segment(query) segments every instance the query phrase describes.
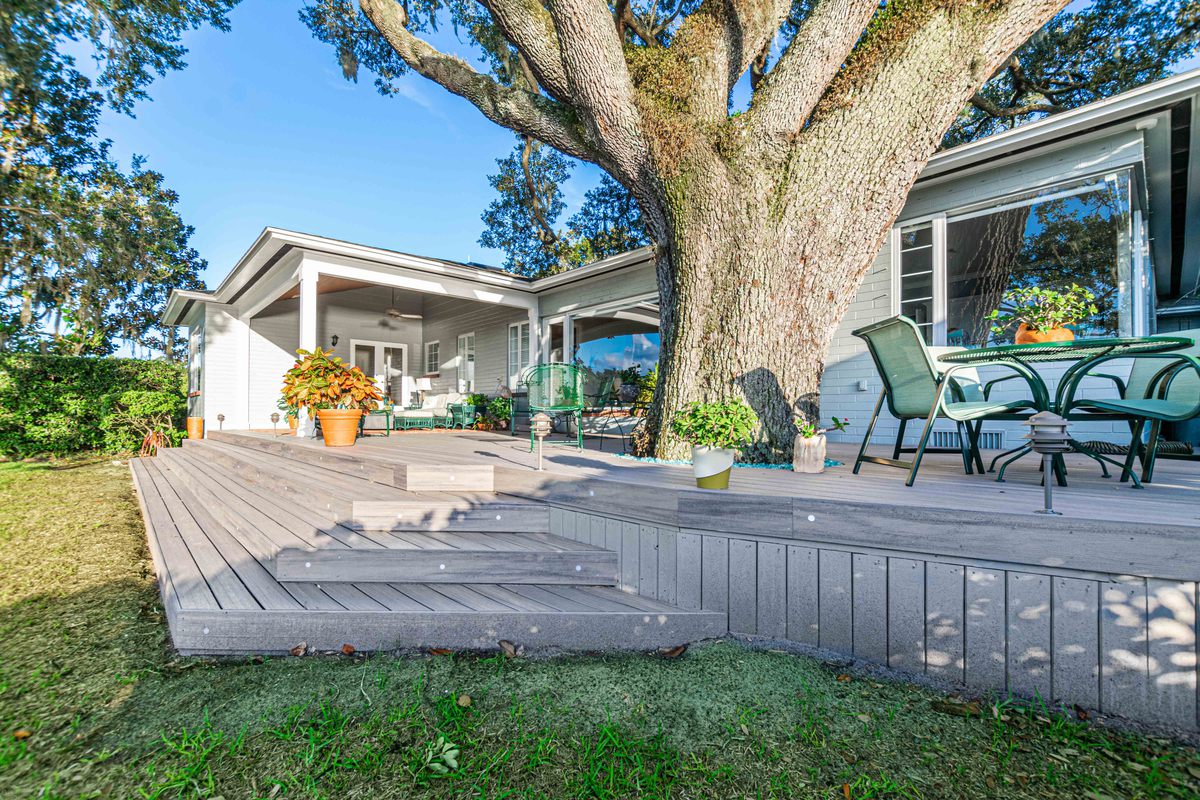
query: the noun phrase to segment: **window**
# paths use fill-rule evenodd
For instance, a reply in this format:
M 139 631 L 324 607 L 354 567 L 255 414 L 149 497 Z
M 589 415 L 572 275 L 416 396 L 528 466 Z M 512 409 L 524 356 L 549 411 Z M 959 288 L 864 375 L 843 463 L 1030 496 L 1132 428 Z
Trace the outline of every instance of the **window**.
M 475 344 L 475 334 L 471 333 L 459 335 L 457 341 L 457 357 L 458 391 L 462 393 L 470 393 L 475 391 L 475 363 L 476 359 Z
M 425 374 L 435 374 L 440 372 L 440 344 L 437 340 L 432 342 L 427 342 L 425 346 Z
M 929 344 L 978 346 L 1011 342 L 1012 331 L 994 335 L 987 317 L 1010 289 L 1037 286 L 1060 289 L 1076 284 L 1094 292 L 1099 312 L 1079 325 L 1081 334 L 1091 336 L 1131 335 L 1144 332 L 1147 315 L 1135 310 L 1132 288 L 1145 280 L 1140 257 L 1135 254 L 1130 172 L 1125 171 L 1053 187 L 942 215 L 930 221 L 897 227 L 893 240 L 899 312 L 915 321 Z
M 530 363 L 530 327 L 528 322 L 522 322 L 509 325 L 508 344 L 509 387 L 516 390 L 521 375 Z

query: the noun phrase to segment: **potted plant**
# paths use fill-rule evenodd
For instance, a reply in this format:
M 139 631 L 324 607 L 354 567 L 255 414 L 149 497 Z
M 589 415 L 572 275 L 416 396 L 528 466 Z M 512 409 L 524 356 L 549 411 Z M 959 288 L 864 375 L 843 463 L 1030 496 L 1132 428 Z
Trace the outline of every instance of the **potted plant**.
M 286 397 L 281 397 L 277 403 L 277 409 L 282 412 L 290 429 L 295 431 L 298 426 L 298 409 L 288 404 Z
M 363 412 L 375 409 L 382 396 L 373 378 L 366 375 L 357 367 L 347 367 L 340 358 L 318 347 L 312 351 L 298 350 L 299 359 L 284 376 L 283 399 L 286 404 L 297 409 L 306 409 L 310 417 L 315 414 L 320 422 L 326 447 L 354 445 Z
M 794 441 L 793 470 L 799 473 L 820 473 L 824 471 L 826 458 L 826 439 L 825 434 L 831 430 L 842 431 L 848 427 L 850 420 L 833 417 L 830 428 L 818 428 L 816 423 L 810 422 L 803 418 L 795 420 L 797 435 Z
M 691 444 L 693 470 L 698 487 L 709 489 L 727 489 L 736 451 L 750 439 L 758 420 L 753 410 L 741 400 L 710 403 L 693 402 L 673 417 L 671 425 L 675 435 Z
M 1014 339 L 1016 344 L 1070 341 L 1074 339 L 1074 332 L 1065 326 L 1077 324 L 1098 313 L 1094 293 L 1073 283 L 1068 289 L 1061 291 L 1033 286 L 1009 290 L 1002 296 L 1001 307 L 990 312 L 988 319 L 993 322 L 992 331 L 997 334 L 1002 334 L 1016 323 L 1017 327 Z

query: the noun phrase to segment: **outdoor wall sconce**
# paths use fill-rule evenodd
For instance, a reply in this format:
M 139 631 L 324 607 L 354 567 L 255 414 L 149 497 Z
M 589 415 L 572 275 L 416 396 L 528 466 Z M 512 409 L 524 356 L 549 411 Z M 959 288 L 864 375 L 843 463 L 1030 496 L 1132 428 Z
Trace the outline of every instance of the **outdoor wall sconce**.
M 537 471 L 543 471 L 542 456 L 544 439 L 548 436 L 551 431 L 552 425 L 552 418 L 544 412 L 539 411 L 531 418 L 532 433 L 536 437 L 537 445 Z
M 273 426 L 273 435 L 277 435 L 277 424 L 280 418 L 279 412 L 273 412 L 270 416 L 271 421 Z
M 1060 416 L 1048 411 L 1043 411 L 1035 414 L 1023 423 L 1030 428 L 1030 433 L 1023 438 L 1027 439 L 1032 450 L 1042 455 L 1042 462 L 1044 497 L 1044 509 L 1034 513 L 1060 515 L 1052 508 L 1052 485 L 1054 481 L 1054 457 L 1071 450 L 1070 437 L 1067 430 L 1068 422 Z
M 217 415 L 219 425 L 219 430 L 223 430 L 223 423 L 225 419 L 225 414 L 221 413 Z
M 331 346 L 336 347 L 338 343 L 339 339 L 338 335 L 334 334 L 331 338 Z

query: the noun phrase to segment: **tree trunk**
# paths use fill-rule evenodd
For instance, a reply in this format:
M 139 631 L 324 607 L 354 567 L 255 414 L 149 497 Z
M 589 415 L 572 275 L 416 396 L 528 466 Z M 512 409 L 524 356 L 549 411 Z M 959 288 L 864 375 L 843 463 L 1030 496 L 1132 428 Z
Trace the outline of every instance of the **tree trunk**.
M 813 210 L 778 215 L 769 201 L 771 186 L 756 192 L 757 178 L 717 179 L 698 187 L 693 181 L 684 198 L 670 205 L 666 247 L 660 246 L 657 270 L 662 310 L 659 388 L 649 422 L 655 443 L 654 454 L 661 458 L 685 458 L 688 446 L 670 433 L 670 419 L 690 402 L 744 399 L 760 418 L 760 438 L 748 448 L 750 458 L 774 462 L 790 461 L 797 417 L 818 422 L 820 382 L 829 343 L 886 233 L 886 220 L 877 235 L 838 219 L 825 219 Z M 762 183 L 768 183 L 770 172 L 763 171 Z

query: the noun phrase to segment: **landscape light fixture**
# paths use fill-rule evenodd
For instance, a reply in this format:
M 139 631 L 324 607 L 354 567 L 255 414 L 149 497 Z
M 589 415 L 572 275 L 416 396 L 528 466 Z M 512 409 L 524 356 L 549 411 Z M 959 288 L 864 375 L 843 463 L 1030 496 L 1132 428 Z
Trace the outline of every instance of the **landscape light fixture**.
M 225 414 L 221 413 L 217 415 L 219 425 L 219 430 L 223 430 L 223 423 L 225 419 Z
M 1055 457 L 1071 450 L 1067 419 L 1048 411 L 1042 411 L 1035 414 L 1023 423 L 1030 428 L 1030 433 L 1023 438 L 1027 439 L 1032 450 L 1042 455 L 1042 462 L 1044 497 L 1044 508 L 1036 513 L 1055 515 L 1061 514 L 1053 510 L 1052 497 L 1052 485 L 1054 481 L 1054 461 Z
M 537 443 L 537 471 L 543 471 L 542 455 L 543 453 L 543 440 L 550 434 L 552 427 L 552 418 L 543 411 L 538 411 L 531 419 L 532 432 L 536 439 Z
M 279 412 L 273 412 L 270 416 L 273 426 L 273 435 L 277 436 L 277 424 L 280 418 Z

